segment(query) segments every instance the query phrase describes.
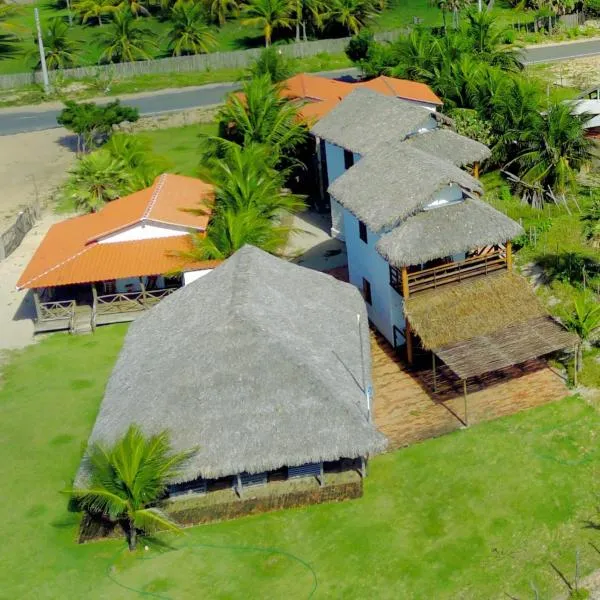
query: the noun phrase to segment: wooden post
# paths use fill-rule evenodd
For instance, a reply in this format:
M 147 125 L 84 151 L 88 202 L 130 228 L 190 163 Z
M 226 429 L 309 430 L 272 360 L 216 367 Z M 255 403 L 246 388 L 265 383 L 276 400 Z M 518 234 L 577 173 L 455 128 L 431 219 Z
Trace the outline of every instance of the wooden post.
M 463 378 L 463 384 L 464 404 L 465 426 L 468 427 L 468 406 L 467 385 L 467 380 Z
M 239 498 L 243 497 L 242 496 L 243 488 L 242 484 L 241 475 L 238 473 L 236 476 L 236 492 Z
M 437 393 L 437 387 L 436 366 L 436 360 L 434 352 L 432 350 L 432 363 L 433 383 L 433 389 L 434 393 Z
M 37 288 L 33 290 L 33 296 L 34 302 L 37 318 L 37 320 L 41 319 L 41 303 L 39 293 Z
M 473 166 L 473 176 L 475 179 L 479 179 L 479 162 L 475 162 Z
M 324 475 L 323 464 L 321 461 L 320 466 L 320 474 L 318 480 L 321 487 L 323 487 L 324 483 Z
M 576 345 L 574 349 L 574 358 L 573 365 L 574 369 L 573 380 L 574 387 L 577 387 L 578 383 L 578 377 L 577 372 L 579 367 L 578 362 L 579 345 Z
M 408 318 L 405 318 L 405 327 L 406 349 L 406 353 L 407 361 L 411 366 L 413 362 L 413 343 L 411 327 Z
M 507 268 L 510 272 L 512 270 L 513 264 L 512 247 L 512 243 L 510 240 L 506 242 L 506 262 Z
M 146 289 L 142 277 L 139 277 L 140 285 L 142 296 L 142 303 L 145 307 L 146 303 Z
M 408 276 L 407 267 L 402 267 L 401 274 L 401 278 L 402 294 L 404 298 L 408 298 L 410 294 L 410 292 L 408 280 Z
M 363 455 L 360 458 L 360 471 L 359 473 L 360 475 L 363 480 L 366 476 L 366 461 Z
M 323 159 L 321 149 L 320 137 L 316 137 L 315 140 L 316 149 L 317 171 L 318 180 L 319 188 L 319 197 L 321 201 L 325 201 L 325 194 L 323 174 Z

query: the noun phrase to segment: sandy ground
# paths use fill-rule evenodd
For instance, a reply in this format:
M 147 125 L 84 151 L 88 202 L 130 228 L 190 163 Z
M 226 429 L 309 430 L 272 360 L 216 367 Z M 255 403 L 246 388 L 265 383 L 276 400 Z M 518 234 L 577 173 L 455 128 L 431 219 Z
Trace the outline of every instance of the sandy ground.
M 26 291 L 17 291 L 15 286 L 19 277 L 51 225 L 66 217 L 47 212 L 28 233 L 19 247 L 6 259 L 0 262 L 0 353 L 6 350 L 18 349 L 33 343 L 33 320 L 34 308 L 31 294 Z
M 583 90 L 600 83 L 600 55 L 587 57 L 571 59 L 567 61 L 561 61 L 553 64 L 548 69 L 552 73 L 555 84 L 561 86 L 569 86 L 576 87 Z
M 69 143 L 72 139 L 64 128 L 5 136 L 0 136 L 0 232 L 10 223 L 18 210 L 37 198 L 47 197 L 63 180 L 69 167 L 75 159 L 75 155 L 69 147 Z

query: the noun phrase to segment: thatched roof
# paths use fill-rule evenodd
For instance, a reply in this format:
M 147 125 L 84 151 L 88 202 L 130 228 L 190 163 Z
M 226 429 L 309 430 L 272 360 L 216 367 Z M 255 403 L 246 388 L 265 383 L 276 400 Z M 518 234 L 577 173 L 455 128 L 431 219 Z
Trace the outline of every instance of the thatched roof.
M 398 267 L 420 264 L 439 257 L 458 254 L 478 247 L 502 243 L 523 233 L 522 226 L 483 201 L 472 198 L 468 198 L 462 202 L 423 211 L 409 218 L 390 232 L 382 236 L 376 246 L 377 251 L 392 265 Z
M 483 192 L 480 182 L 448 161 L 436 157 L 402 142 L 394 142 L 382 146 L 362 159 L 333 182 L 329 189 L 330 195 L 376 233 L 394 227 L 401 221 L 421 210 L 434 199 L 437 193 L 450 184 L 456 184 L 469 192 Z
M 416 294 L 405 299 L 405 312 L 426 349 L 436 349 L 456 342 L 491 333 L 510 325 L 546 315 L 546 312 L 526 279 L 512 272 L 505 271 L 500 273 Z
M 413 328 L 420 338 L 424 347 L 434 352 L 462 379 L 497 370 L 574 345 L 577 341 L 577 336 L 567 331 L 549 316 L 534 293 L 532 287 L 526 279 L 512 272 L 500 273 L 413 295 L 405 300 L 405 312 Z
M 481 162 L 490 157 L 491 153 L 488 147 L 481 143 L 464 136 L 458 134 L 446 128 L 437 128 L 437 129 L 409 137 L 405 142 L 418 149 L 449 161 L 460 168 L 477 162 Z
M 248 245 L 206 276 L 174 293 L 132 324 L 109 382 L 89 441 L 115 442 L 133 422 L 149 433 L 169 429 L 175 450 L 199 447 L 178 481 L 225 476 L 245 471 L 252 473 L 309 463 L 370 454 L 383 450 L 387 441 L 367 419 L 366 401 L 362 389 L 361 344 L 356 315 L 361 315 L 362 345 L 367 379 L 371 371 L 367 313 L 358 290 L 327 275 L 288 263 Z M 84 481 L 86 465 L 84 460 L 78 481 Z
M 435 126 L 436 114 L 430 110 L 394 97 L 389 97 L 367 89 L 359 89 L 352 92 L 332 110 L 312 127 L 311 131 L 314 135 L 348 150 L 364 155 L 381 144 L 391 140 L 401 140 L 423 128 Z

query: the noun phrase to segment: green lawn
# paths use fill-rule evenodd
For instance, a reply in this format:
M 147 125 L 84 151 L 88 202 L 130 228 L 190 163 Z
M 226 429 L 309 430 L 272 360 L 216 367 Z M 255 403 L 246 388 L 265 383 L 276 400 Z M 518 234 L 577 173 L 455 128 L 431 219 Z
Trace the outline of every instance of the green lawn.
M 0 391 L 0 476 L 4 488 L 0 500 L 0 559 L 3 575 L 0 596 L 8 598 L 136 598 L 134 590 L 150 592 L 161 598 L 308 598 L 316 582 L 314 598 L 501 599 L 506 591 L 521 598 L 531 598 L 530 581 L 536 585 L 544 599 L 562 587 L 549 568 L 550 560 L 572 577 L 576 549 L 580 548 L 582 572 L 600 568 L 600 559 L 588 542 L 600 543 L 599 532 L 586 527 L 587 520 L 596 518 L 599 413 L 577 397 L 423 443 L 373 460 L 362 500 L 290 510 L 194 528 L 181 538 L 162 537 L 167 547 L 156 546 L 136 557 L 129 557 L 121 540 L 76 545 L 77 516 L 66 511 L 66 498 L 59 493 L 72 479 L 103 393 L 103 389 L 126 331 L 126 325 L 99 328 L 94 336 L 72 337 L 62 333 L 51 336 L 13 356 L 4 370 L 4 386 Z

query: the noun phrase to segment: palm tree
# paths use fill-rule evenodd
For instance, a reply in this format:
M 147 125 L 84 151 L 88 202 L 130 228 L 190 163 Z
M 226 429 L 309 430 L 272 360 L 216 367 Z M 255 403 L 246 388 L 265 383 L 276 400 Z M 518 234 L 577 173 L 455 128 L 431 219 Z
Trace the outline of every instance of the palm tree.
M 210 181 L 215 187 L 216 204 L 219 208 L 241 211 L 251 207 L 257 210 L 260 215 L 272 220 L 278 218 L 283 210 L 293 214 L 305 208 L 303 201 L 296 195 L 283 191 L 286 177 L 290 174 L 288 170 L 276 170 L 273 166 L 271 148 L 255 144 L 243 147 L 232 142 L 224 142 L 223 147 L 223 157 L 207 163 L 201 174 L 203 179 Z
M 225 24 L 228 17 L 236 15 L 239 13 L 239 5 L 237 0 L 204 0 L 204 3 L 208 10 L 210 17 L 221 27 Z
M 591 163 L 592 142 L 585 135 L 584 123 L 589 116 L 572 114 L 570 105 L 559 102 L 551 104 L 546 114 L 540 119 L 527 124 L 527 129 L 521 133 L 520 139 L 521 149 L 515 158 L 507 164 L 505 168 L 515 166 L 522 180 L 528 185 L 537 187 L 556 200 L 556 195 L 565 202 L 567 193 L 575 188 L 577 174 Z
M 349 35 L 354 35 L 358 33 L 361 28 L 365 27 L 369 20 L 377 15 L 378 10 L 371 0 L 333 0 L 324 18 L 328 22 L 332 22 L 337 23 L 346 29 Z
M 140 14 L 147 16 L 151 15 L 149 11 L 144 4 L 144 0 L 122 0 L 118 6 L 119 10 L 123 10 L 138 18 Z
M 308 132 L 306 125 L 299 120 L 297 103 L 281 96 L 281 85 L 271 83 L 269 75 L 265 75 L 243 84 L 242 95 L 231 95 L 226 103 L 219 111 L 218 118 L 222 129 L 226 131 L 226 136 L 242 145 L 258 144 L 269 147 L 275 157 L 289 158 L 294 150 L 307 140 Z
M 514 46 L 505 44 L 509 34 L 507 28 L 499 25 L 496 17 L 485 9 L 479 12 L 473 10 L 468 13 L 468 24 L 465 30 L 465 34 L 470 41 L 472 51 L 482 60 L 491 65 L 499 66 L 506 71 L 519 71 L 523 69 L 522 57 L 519 52 Z
M 204 20 L 203 9 L 201 5 L 190 2 L 178 1 L 174 6 L 171 12 L 171 18 L 172 26 L 168 36 L 169 42 L 169 48 L 174 56 L 207 53 L 210 49 L 216 45 L 216 40 L 209 27 Z
M 118 10 L 114 0 L 78 0 L 73 3 L 73 10 L 79 14 L 82 23 L 85 24 L 91 19 L 97 20 L 99 26 L 103 25 L 102 17 L 113 14 L 114 12 Z
M 307 22 L 311 22 L 316 29 L 322 29 L 324 25 L 324 20 L 327 13 L 327 9 L 324 0 L 295 0 L 294 15 L 294 20 L 296 31 L 296 42 L 300 42 L 300 32 L 302 29 L 302 37 L 303 41 L 307 41 Z
M 59 18 L 52 18 L 43 31 L 43 39 L 45 58 L 48 69 L 62 69 L 70 67 L 75 64 L 77 58 L 76 54 L 80 46 L 79 42 L 69 38 L 69 26 Z M 37 55 L 37 48 L 33 55 Z M 39 60 L 37 66 L 41 66 Z
M 129 179 L 131 191 L 135 191 L 150 186 L 158 175 L 166 171 L 168 167 L 167 161 L 153 153 L 152 142 L 147 138 L 120 133 L 111 136 L 103 148 L 117 161 L 122 163 Z
M 18 44 L 20 40 L 20 36 L 26 29 L 9 21 L 10 18 L 16 15 L 18 11 L 13 3 L 7 4 L 5 0 L 0 0 L 0 58 L 6 58 L 18 53 Z
M 266 75 L 269 77 L 272 83 L 277 83 L 285 81 L 294 74 L 293 62 L 281 53 L 274 47 L 267 47 L 262 50 L 259 56 L 248 69 L 248 74 L 250 79 L 259 78 Z
M 150 51 L 156 47 L 152 39 L 152 32 L 134 20 L 131 12 L 121 9 L 114 14 L 114 18 L 109 31 L 101 35 L 101 41 L 105 45 L 105 49 L 100 58 L 109 62 L 132 62 L 138 60 L 147 60 L 151 59 Z
M 583 231 L 585 239 L 595 248 L 600 248 L 600 199 L 595 199 L 589 207 L 582 214 L 581 218 L 583 225 Z
M 129 550 L 133 552 L 136 548 L 138 530 L 147 531 L 165 529 L 178 532 L 181 528 L 155 505 L 165 496 L 168 482 L 178 475 L 182 464 L 192 456 L 193 451 L 176 453 L 172 451 L 168 433 L 164 432 L 146 437 L 137 426 L 131 425 L 123 437 L 109 448 L 98 442 L 93 444 L 88 451 L 90 474 L 88 487 L 80 489 L 75 488 L 67 492 L 78 501 L 79 506 L 88 513 L 108 517 L 112 521 L 121 524 L 127 535 Z
M 565 323 L 568 329 L 574 332 L 579 336 L 580 342 L 577 349 L 578 355 L 577 365 L 581 370 L 582 362 L 583 345 L 595 339 L 600 332 L 600 305 L 596 299 L 588 297 L 580 297 L 574 302 L 573 311 L 567 318 Z
M 242 22 L 243 25 L 258 26 L 263 28 L 265 40 L 265 46 L 270 46 L 273 31 L 277 28 L 292 28 L 293 19 L 294 5 L 291 0 L 249 0 L 243 10 L 245 18 Z
M 78 209 L 87 212 L 96 212 L 106 203 L 132 191 L 132 183 L 126 169 L 126 165 L 121 161 L 113 157 L 109 151 L 102 149 L 80 157 L 70 171 L 70 175 L 62 193 L 64 199 L 71 203 Z
M 210 220 L 205 236 L 196 234 L 192 236 L 193 249 L 184 255 L 187 258 L 200 261 L 226 259 L 247 244 L 251 244 L 268 252 L 274 254 L 281 250 L 285 244 L 290 231 L 288 227 L 275 224 L 252 206 L 242 210 L 227 208 L 217 212 Z

